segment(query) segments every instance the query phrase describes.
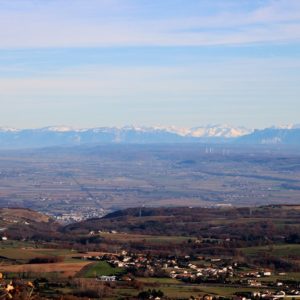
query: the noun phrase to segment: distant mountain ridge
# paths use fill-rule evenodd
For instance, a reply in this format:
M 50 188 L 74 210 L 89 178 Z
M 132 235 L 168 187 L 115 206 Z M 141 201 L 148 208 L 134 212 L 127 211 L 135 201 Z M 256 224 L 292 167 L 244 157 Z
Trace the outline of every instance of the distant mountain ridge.
M 272 145 L 300 145 L 300 128 L 283 129 L 281 128 L 270 128 L 262 130 L 256 130 L 252 133 L 238 138 L 237 142 L 241 144 L 249 144 Z
M 0 148 L 31 148 L 61 146 L 70 146 L 90 144 L 133 143 L 147 144 L 152 143 L 228 143 L 255 144 L 300 144 L 300 125 L 291 125 L 278 127 L 274 127 L 262 130 L 254 130 L 241 127 L 232 127 L 228 125 L 209 125 L 190 128 L 166 127 L 159 126 L 155 127 L 139 127 L 135 126 L 115 127 L 103 127 L 83 129 L 78 129 L 65 126 L 52 126 L 43 128 L 33 129 L 0 128 Z
M 0 127 L 0 132 L 13 133 L 17 133 L 25 131 L 46 132 L 68 133 L 73 132 L 81 133 L 86 132 L 92 132 L 96 133 L 105 132 L 112 132 L 116 133 L 133 131 L 138 132 L 164 132 L 173 133 L 181 136 L 200 137 L 218 137 L 231 138 L 241 136 L 253 131 L 244 127 L 232 127 L 228 125 L 208 125 L 206 126 L 202 126 L 190 128 L 181 128 L 173 126 L 166 127 L 162 126 L 152 126 L 154 127 L 139 126 L 110 127 L 82 128 L 81 129 L 65 126 L 51 126 L 42 128 L 34 129 L 18 129 L 14 128 Z

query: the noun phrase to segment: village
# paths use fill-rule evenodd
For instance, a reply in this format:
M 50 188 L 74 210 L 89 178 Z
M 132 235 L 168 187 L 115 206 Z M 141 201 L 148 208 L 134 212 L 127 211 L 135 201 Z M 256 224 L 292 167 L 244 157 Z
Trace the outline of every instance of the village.
M 49 213 L 50 216 L 55 220 L 61 224 L 70 224 L 75 222 L 79 222 L 85 220 L 98 217 L 101 217 L 108 213 L 107 212 L 107 211 L 101 208 L 96 208 L 88 206 L 84 208 L 73 209 L 69 209 L 71 210 L 67 212 L 61 212 Z
M 270 270 L 264 269 L 259 270 L 243 271 L 243 269 L 238 263 L 226 258 L 204 257 L 197 257 L 197 262 L 192 258 L 188 256 L 180 257 L 173 256 L 163 257 L 132 253 L 130 253 L 124 250 L 117 254 L 105 254 L 94 256 L 84 256 L 80 259 L 95 261 L 104 261 L 113 267 L 118 268 L 122 268 L 124 271 L 118 275 L 111 276 L 107 275 L 95 276 L 97 281 L 111 282 L 124 281 L 132 281 L 136 277 L 170 278 L 187 283 L 201 286 L 201 284 L 216 286 L 228 286 L 240 289 L 245 288 L 245 291 L 235 292 L 236 296 L 232 299 L 240 300 L 253 299 L 267 299 L 300 298 L 300 281 L 285 280 L 286 273 L 274 273 Z M 205 300 L 213 299 L 213 295 L 206 295 Z M 283 280 L 279 280 L 280 276 Z M 253 289 L 250 292 L 249 288 Z

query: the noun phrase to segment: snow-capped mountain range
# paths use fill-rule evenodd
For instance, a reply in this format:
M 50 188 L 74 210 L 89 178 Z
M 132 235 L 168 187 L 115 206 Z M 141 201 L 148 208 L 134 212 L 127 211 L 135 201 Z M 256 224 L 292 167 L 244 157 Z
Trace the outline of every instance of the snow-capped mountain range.
M 51 126 L 42 128 L 34 129 L 21 129 L 4 127 L 0 128 L 0 132 L 7 132 L 16 133 L 29 130 L 39 132 L 60 132 L 58 133 L 67 132 L 92 132 L 96 133 L 105 132 L 124 132 L 128 131 L 143 132 L 167 132 L 176 134 L 181 136 L 200 137 L 213 137 L 232 138 L 237 137 L 251 133 L 253 130 L 242 127 L 232 127 L 228 125 L 209 125 L 203 126 L 190 128 L 186 128 L 171 126 L 155 126 L 151 127 L 139 126 L 109 127 L 85 128 L 77 128 L 65 126 Z
M 139 126 L 107 127 L 89 128 L 81 129 L 64 126 L 52 126 L 43 128 L 33 129 L 0 128 L 0 148 L 25 148 L 38 147 L 61 146 L 67 146 L 88 144 L 119 143 L 177 143 L 181 142 L 224 143 L 233 142 L 249 144 L 271 144 L 300 143 L 300 135 L 298 139 L 300 132 L 300 124 L 296 125 L 287 125 L 269 128 L 262 130 L 255 130 L 242 127 L 234 127 L 227 125 L 211 125 L 188 128 L 158 126 L 148 127 Z

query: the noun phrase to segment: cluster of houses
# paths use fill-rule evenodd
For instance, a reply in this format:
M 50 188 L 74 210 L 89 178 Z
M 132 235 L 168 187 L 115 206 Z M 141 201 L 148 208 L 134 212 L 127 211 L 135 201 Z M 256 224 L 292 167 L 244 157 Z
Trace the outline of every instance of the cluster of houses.
M 234 273 L 234 269 L 238 264 L 226 264 L 220 259 L 206 259 L 209 266 L 204 267 L 200 267 L 193 263 L 191 261 L 189 256 L 181 257 L 174 257 L 172 256 L 165 258 L 153 256 L 150 257 L 142 254 L 129 254 L 125 251 L 122 251 L 119 255 L 112 254 L 108 254 L 97 256 L 90 256 L 84 257 L 84 259 L 95 260 L 105 260 L 111 265 L 115 267 L 133 270 L 145 270 L 149 276 L 155 276 L 155 272 L 159 271 L 167 276 L 181 280 L 194 282 L 198 278 L 204 278 L 233 277 Z
M 286 291 L 282 290 L 278 291 L 274 291 L 264 290 L 265 291 L 261 291 L 245 292 L 239 293 L 231 300 L 242 300 L 263 299 L 268 300 L 285 299 L 300 299 L 300 292 L 297 290 Z
M 242 276 L 250 278 L 255 278 L 268 277 L 272 275 L 272 274 L 271 270 L 263 270 L 261 271 L 254 271 L 248 272 L 241 274 Z
M 170 277 L 173 278 L 179 279 L 185 281 L 189 281 L 193 282 L 199 280 L 209 279 L 226 278 L 233 277 L 233 268 L 232 266 L 222 267 L 210 267 L 200 268 L 192 264 L 189 264 L 187 270 L 186 268 L 178 270 L 172 270 L 170 273 Z
M 72 211 L 68 213 L 61 213 L 51 214 L 52 217 L 57 221 L 63 224 L 67 224 L 77 222 L 79 222 L 87 219 L 104 216 L 107 212 L 101 208 L 97 209 L 90 207 L 89 209 L 85 208 L 85 210 L 76 211 Z
M 108 262 L 111 266 L 122 268 L 129 270 L 143 270 L 147 272 L 148 276 L 156 276 L 157 269 L 169 277 L 187 282 L 204 282 L 204 280 L 209 280 L 206 282 L 213 282 L 219 278 L 225 279 L 229 281 L 239 279 L 240 285 L 256 288 L 257 292 L 251 293 L 246 296 L 237 296 L 234 300 L 261 299 L 298 298 L 300 299 L 300 290 L 294 287 L 289 287 L 282 281 L 277 280 L 275 283 L 270 283 L 277 292 L 271 291 L 258 292 L 260 288 L 268 288 L 262 284 L 263 279 L 273 275 L 270 270 L 266 270 L 242 272 L 238 269 L 238 264 L 228 260 L 216 258 L 202 258 L 206 263 L 207 266 L 201 266 L 193 262 L 189 256 L 181 257 L 163 257 L 149 256 L 141 254 L 131 254 L 123 251 L 118 254 L 107 254 L 96 256 L 87 256 L 82 258 L 92 260 L 100 260 Z M 114 281 L 118 278 L 114 276 L 101 276 L 96 280 L 105 281 Z M 286 275 L 284 272 L 276 275 Z

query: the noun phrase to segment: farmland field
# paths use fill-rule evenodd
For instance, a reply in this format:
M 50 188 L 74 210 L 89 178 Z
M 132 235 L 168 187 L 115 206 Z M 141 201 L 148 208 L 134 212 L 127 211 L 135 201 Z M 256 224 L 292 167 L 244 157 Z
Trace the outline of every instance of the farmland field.
M 0 268 L 1 272 L 16 273 L 34 273 L 42 275 L 44 273 L 52 273 L 54 272 L 64 277 L 74 276 L 86 265 L 90 263 L 85 261 L 84 261 L 80 261 L 76 263 L 64 263 L 66 262 L 58 263 L 36 264 L 30 264 L 8 265 L 1 265 Z
M 110 266 L 107 262 L 98 262 L 96 263 L 90 263 L 87 267 L 84 273 L 83 272 L 83 277 L 88 278 L 94 278 L 97 276 L 105 275 L 108 276 L 118 275 L 122 273 L 124 269 L 120 268 L 114 268 Z

